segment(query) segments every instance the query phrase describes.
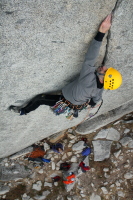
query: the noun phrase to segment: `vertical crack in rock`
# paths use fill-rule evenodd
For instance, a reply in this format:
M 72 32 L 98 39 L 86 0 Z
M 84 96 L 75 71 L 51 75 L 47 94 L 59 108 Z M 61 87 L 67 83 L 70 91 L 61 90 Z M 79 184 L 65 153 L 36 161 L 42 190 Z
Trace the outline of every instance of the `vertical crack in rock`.
M 112 12 L 113 13 L 116 11 L 122 2 L 124 0 L 117 0 L 113 9 Z
M 102 65 L 106 65 L 105 64 L 107 60 L 108 49 L 109 45 L 109 41 L 111 34 L 111 30 L 108 31 L 107 40 L 106 49 L 105 54 L 103 60 Z M 112 11 L 112 19 L 114 16 L 114 14 L 119 7 L 123 0 L 117 0 L 114 7 Z

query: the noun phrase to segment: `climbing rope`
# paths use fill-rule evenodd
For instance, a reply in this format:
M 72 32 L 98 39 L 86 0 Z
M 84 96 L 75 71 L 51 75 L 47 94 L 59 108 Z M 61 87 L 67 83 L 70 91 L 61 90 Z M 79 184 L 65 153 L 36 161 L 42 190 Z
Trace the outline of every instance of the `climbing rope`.
M 100 109 L 103 103 L 103 99 L 102 100 L 101 103 L 92 108 L 90 107 L 88 108 L 88 111 L 86 117 L 79 124 L 77 124 L 77 126 L 80 125 L 82 123 L 87 120 L 96 115 Z M 97 111 L 92 115 L 89 116 L 90 113 L 90 110 L 92 110 L 93 108 L 95 108 L 99 106 L 99 108 L 97 109 Z M 89 118 L 88 117 L 89 117 Z M 88 118 L 88 119 L 87 119 Z

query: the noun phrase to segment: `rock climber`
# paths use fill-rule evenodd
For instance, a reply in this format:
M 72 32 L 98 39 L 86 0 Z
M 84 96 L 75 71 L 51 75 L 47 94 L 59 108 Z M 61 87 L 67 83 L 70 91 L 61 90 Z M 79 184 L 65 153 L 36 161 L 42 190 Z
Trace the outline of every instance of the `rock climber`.
M 116 69 L 112 68 L 113 67 L 107 68 L 108 67 L 102 65 L 96 69 L 94 66 L 95 65 L 102 42 L 104 36 L 106 32 L 110 29 L 111 25 L 111 20 L 112 16 L 110 13 L 104 20 L 101 24 L 98 30 L 98 32 L 94 39 L 92 41 L 87 52 L 80 74 L 74 81 L 65 86 L 62 90 L 61 94 L 56 95 L 52 94 L 40 94 L 31 99 L 26 106 L 19 106 L 21 107 L 10 105 L 9 109 L 19 113 L 22 115 L 26 114 L 34 110 L 40 106 L 41 105 L 46 105 L 50 106 L 55 114 L 58 115 L 62 113 L 67 112 L 69 117 L 70 112 L 74 117 L 78 117 L 78 111 L 81 110 L 89 105 L 93 108 L 102 98 L 102 94 L 104 89 L 109 90 L 114 90 L 118 88 L 119 88 L 122 83 L 122 77 L 120 73 Z

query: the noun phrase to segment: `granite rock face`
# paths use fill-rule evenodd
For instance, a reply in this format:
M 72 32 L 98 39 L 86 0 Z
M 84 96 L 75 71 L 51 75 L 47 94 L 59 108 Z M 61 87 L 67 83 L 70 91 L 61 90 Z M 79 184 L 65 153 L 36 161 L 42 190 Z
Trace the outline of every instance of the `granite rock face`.
M 104 1 L 100 0 L 88 1 L 64 1 L 59 0 L 55 1 L 32 0 L 23 2 L 22 0 L 12 1 L 3 0 L 0 5 L 1 11 L 1 23 L 0 21 L 2 35 L 1 40 L 2 41 L 1 54 L 1 103 L 0 138 L 0 157 L 4 157 L 12 154 L 20 150 L 29 146 L 35 142 L 67 128 L 77 125 L 85 118 L 87 111 L 81 112 L 78 118 L 72 121 L 66 120 L 65 116 L 54 116 L 48 107 L 42 105 L 35 111 L 25 116 L 19 116 L 18 114 L 10 112 L 7 108 L 12 104 L 19 105 L 25 102 L 37 94 L 60 90 L 64 86 L 72 80 L 79 74 L 89 43 L 97 31 L 99 25 L 105 17 L 115 6 L 116 0 L 111 0 Z M 96 66 L 100 65 L 106 53 L 106 66 L 114 66 L 121 72 L 124 77 L 123 84 L 120 90 L 111 92 L 107 91 L 103 94 L 104 104 L 98 115 L 104 114 L 110 110 L 115 109 L 119 106 L 127 105 L 120 112 L 116 114 L 116 118 L 128 112 L 129 107 L 128 104 L 132 98 L 133 92 L 131 89 L 132 71 L 132 58 L 133 53 L 131 45 L 133 39 L 132 24 L 132 0 L 123 0 L 118 2 L 114 16 L 112 26 L 109 36 L 109 42 L 105 36 L 101 49 L 99 57 L 97 61 Z M 99 126 L 95 121 L 94 123 L 95 130 Z M 104 125 L 110 121 L 104 120 Z M 91 130 L 94 128 L 90 126 Z M 106 50 L 107 43 L 107 52 Z

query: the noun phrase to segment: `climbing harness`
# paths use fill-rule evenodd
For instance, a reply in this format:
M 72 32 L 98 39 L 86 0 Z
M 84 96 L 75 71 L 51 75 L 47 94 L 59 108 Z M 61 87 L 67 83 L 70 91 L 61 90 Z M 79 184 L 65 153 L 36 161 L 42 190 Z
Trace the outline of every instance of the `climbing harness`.
M 75 117 L 78 117 L 78 112 L 80 112 L 84 109 L 88 109 L 88 113 L 87 114 L 83 121 L 81 123 L 86 120 L 91 118 L 92 117 L 97 114 L 103 103 L 103 99 L 100 105 L 99 104 L 92 108 L 89 107 L 89 109 L 88 106 L 90 101 L 88 101 L 85 103 L 81 105 L 74 105 L 63 97 L 60 101 L 57 102 L 54 106 L 50 107 L 53 112 L 55 113 L 53 114 L 59 115 L 64 113 L 67 119 L 71 120 Z M 98 110 L 93 114 L 91 113 L 90 112 L 91 109 L 98 107 L 99 106 Z
M 74 105 L 63 97 L 62 100 L 58 101 L 52 108 L 51 106 L 52 111 L 57 115 L 59 115 L 63 113 L 67 116 L 65 117 L 70 120 L 74 118 L 72 117 L 78 117 L 78 112 L 79 112 L 84 109 L 86 109 L 89 104 L 89 101 L 81 105 Z

